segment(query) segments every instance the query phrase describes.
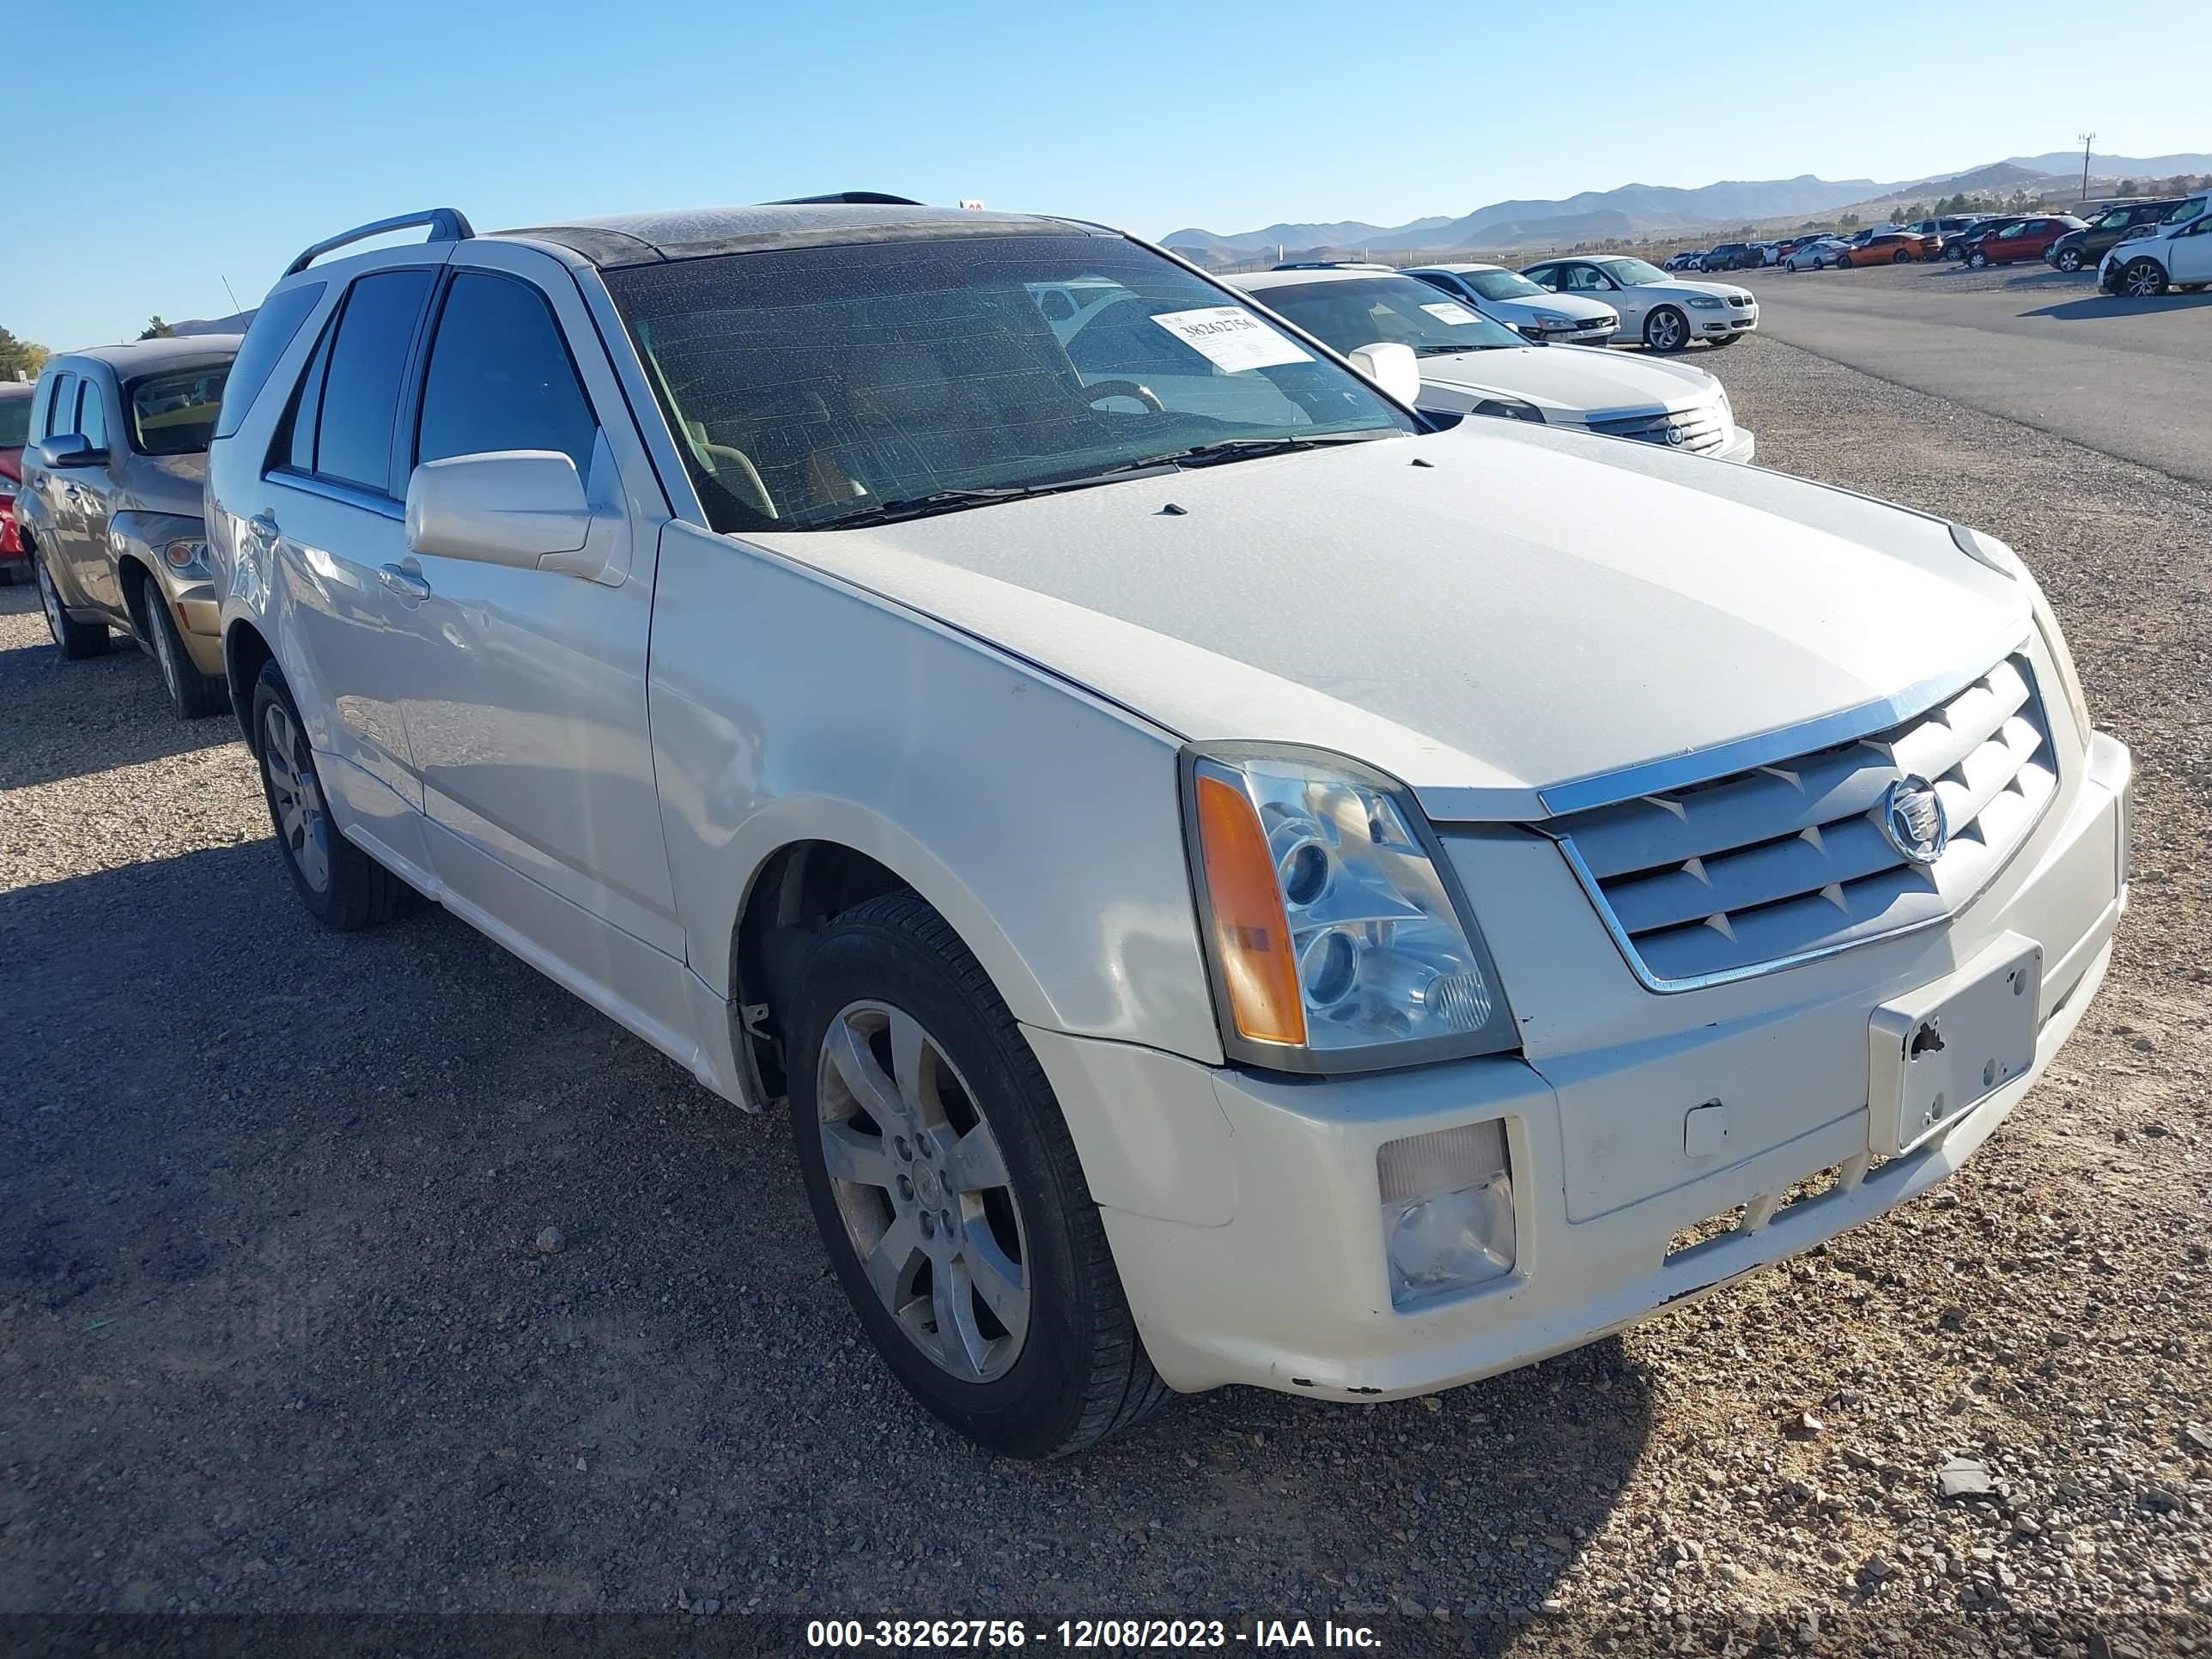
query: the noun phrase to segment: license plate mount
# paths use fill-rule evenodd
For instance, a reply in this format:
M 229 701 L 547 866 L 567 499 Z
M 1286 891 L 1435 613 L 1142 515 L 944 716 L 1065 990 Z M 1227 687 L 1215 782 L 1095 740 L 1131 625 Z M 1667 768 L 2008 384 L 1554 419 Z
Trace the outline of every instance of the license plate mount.
M 2035 1057 L 2043 949 L 2033 940 L 2008 932 L 1969 964 L 1941 980 L 1875 1008 L 1869 1024 L 1869 1146 L 1875 1154 L 1893 1157 L 1907 1152 L 1940 1133 L 1988 1097 L 2030 1070 Z

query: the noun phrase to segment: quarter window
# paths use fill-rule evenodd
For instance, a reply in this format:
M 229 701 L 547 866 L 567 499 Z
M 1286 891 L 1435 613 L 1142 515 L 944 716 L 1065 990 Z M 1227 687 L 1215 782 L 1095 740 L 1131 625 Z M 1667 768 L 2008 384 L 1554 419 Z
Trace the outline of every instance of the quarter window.
M 232 366 L 216 419 L 215 436 L 228 437 L 234 434 L 264 387 L 283 355 L 327 288 L 327 283 L 313 283 L 287 290 L 266 300 L 255 313 Z
M 391 451 L 400 387 L 416 325 L 432 279 L 427 269 L 406 269 L 372 273 L 358 279 L 349 295 L 330 350 L 315 428 L 313 471 L 320 477 L 391 494 Z
M 495 276 L 465 272 L 454 276 L 442 308 L 425 376 L 416 460 L 428 461 L 461 455 L 514 450 L 555 451 L 570 455 L 581 476 L 588 476 L 598 426 L 556 321 L 541 295 L 520 281 Z

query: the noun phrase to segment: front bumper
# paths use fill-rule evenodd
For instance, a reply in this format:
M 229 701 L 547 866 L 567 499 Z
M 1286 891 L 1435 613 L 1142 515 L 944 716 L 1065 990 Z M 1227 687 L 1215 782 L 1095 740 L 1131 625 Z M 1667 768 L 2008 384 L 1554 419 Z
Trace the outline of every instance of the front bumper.
M 1672 1028 L 1580 1053 L 1482 1059 L 1354 1079 L 1282 1081 L 1113 1043 L 1030 1030 L 1077 1142 L 1139 1332 L 1162 1377 L 1186 1392 L 1236 1382 L 1340 1400 L 1402 1397 L 1468 1382 L 1583 1344 L 1822 1242 L 1932 1188 L 1965 1162 L 2018 1103 L 2074 1029 L 2102 980 L 2123 907 L 2129 751 L 2100 734 L 2085 757 L 2086 776 L 2057 805 L 2004 878 L 1931 936 L 1777 975 L 1738 1018 L 1709 1020 L 1711 1005 L 1638 993 L 1632 1020 L 1648 1024 L 1660 1004 Z M 1847 1077 L 1850 1054 L 1864 1068 L 1872 1009 L 1910 984 L 1935 985 L 2007 931 L 2040 943 L 2043 963 L 2034 1064 L 1916 1151 L 1873 1167 L 1865 1068 Z M 1386 1141 L 1502 1118 L 1512 1168 L 1517 1256 L 1511 1273 L 1455 1300 L 1397 1310 L 1386 1282 L 1376 1155 Z M 1680 1109 L 1724 1097 L 1790 1126 L 1727 1168 L 1705 1174 L 1684 1162 Z M 1742 1206 L 1739 1227 L 1691 1248 L 1673 1249 L 1679 1234 Z M 1782 1207 L 1792 1183 L 1835 1170 L 1830 1189 Z M 1540 893 L 1529 904 L 1562 936 L 1579 931 Z M 1822 1096 L 1859 1103 L 1831 1115 Z
M 194 666 L 204 675 L 221 678 L 226 672 L 222 643 L 219 599 L 211 579 L 194 576 L 179 580 L 165 573 L 159 584 L 172 616 L 179 623 L 179 636 Z
M 1752 430 L 1740 426 L 1735 428 L 1735 435 L 1729 442 L 1718 451 L 1713 453 L 1713 459 L 1747 464 L 1753 460 L 1756 451 L 1755 435 Z
M 1729 306 L 1718 312 L 1692 311 L 1689 313 L 1694 333 L 1699 337 L 1710 339 L 1750 332 L 1757 328 L 1758 307 L 1753 305 L 1742 307 Z

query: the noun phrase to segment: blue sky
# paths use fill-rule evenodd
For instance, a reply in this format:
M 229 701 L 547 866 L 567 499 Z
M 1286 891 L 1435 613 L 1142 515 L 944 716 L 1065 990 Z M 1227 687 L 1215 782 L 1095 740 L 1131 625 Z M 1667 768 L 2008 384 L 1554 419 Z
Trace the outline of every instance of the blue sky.
M 228 312 L 222 277 L 252 306 L 299 247 L 347 225 L 428 204 L 459 205 L 484 228 L 599 212 L 732 203 L 847 187 L 1096 217 L 1155 237 L 1188 225 L 1238 231 L 1282 220 L 1403 220 L 1632 182 L 1683 185 L 1801 174 L 1899 179 L 2067 147 L 2093 126 L 2100 152 L 2140 155 L 2211 149 L 2212 9 L 2197 0 L 2154 0 L 2126 8 L 2125 36 L 2156 52 L 2105 40 L 2081 0 L 1809 6 L 1764 0 L 1647 9 L 1601 4 L 1356 6 L 1341 0 L 1279 0 L 1261 8 L 951 3 L 471 3 L 79 0 L 19 9 L 5 50 L 16 70 L 10 252 L 0 264 L 0 325 L 59 349 L 128 336 L 153 312 L 179 319 Z M 1960 72 L 2003 70 L 1980 96 L 1950 96 Z M 1622 51 L 1556 52 L 1549 42 L 1613 35 Z M 59 117 L 65 93 L 85 118 Z

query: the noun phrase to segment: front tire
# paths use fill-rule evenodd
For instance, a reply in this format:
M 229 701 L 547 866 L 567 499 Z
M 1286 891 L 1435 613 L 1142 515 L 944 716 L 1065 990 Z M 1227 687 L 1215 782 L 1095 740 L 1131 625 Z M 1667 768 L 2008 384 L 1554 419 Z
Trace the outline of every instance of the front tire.
M 2079 273 L 2085 261 L 2079 249 L 2069 248 L 2061 251 L 2057 257 L 2055 263 L 2057 270 L 2063 273 L 2071 274 Z
M 273 660 L 264 665 L 255 688 L 252 728 L 273 828 L 289 871 L 303 904 L 318 921 L 336 931 L 354 931 L 390 920 L 407 906 L 412 890 L 343 836 L 331 818 L 304 725 L 282 674 Z
M 1988 254 L 1977 247 L 1967 256 L 1966 260 L 1969 268 L 1978 270 L 1988 267 L 1990 263 Z
M 2120 290 L 2125 296 L 2140 298 L 2163 296 L 2169 289 L 2168 273 L 2154 258 L 2145 257 L 2130 261 L 2122 272 Z
M 801 965 L 792 1021 L 790 1111 L 795 1152 L 822 1238 L 858 1318 L 893 1374 L 926 1408 L 973 1440 L 1006 1455 L 1033 1459 L 1073 1453 L 1145 1417 L 1167 1396 L 1137 1334 L 1080 1162 L 1042 1067 L 988 976 L 949 926 L 915 895 L 894 892 L 839 915 L 816 937 Z
M 81 623 L 66 617 L 60 595 L 41 553 L 33 552 L 33 562 L 42 607 L 57 651 L 64 660 L 82 660 L 106 653 L 110 645 L 111 634 L 106 624 Z
M 1689 332 L 1687 321 L 1683 313 L 1672 306 L 1658 307 L 1648 316 L 1643 331 L 1644 344 L 1655 351 L 1668 354 L 1679 352 L 1688 344 Z
M 148 620 L 155 654 L 171 705 L 180 719 L 196 720 L 219 713 L 229 706 L 227 680 L 202 673 L 191 659 L 176 623 L 161 591 L 149 581 L 143 599 L 143 614 Z

